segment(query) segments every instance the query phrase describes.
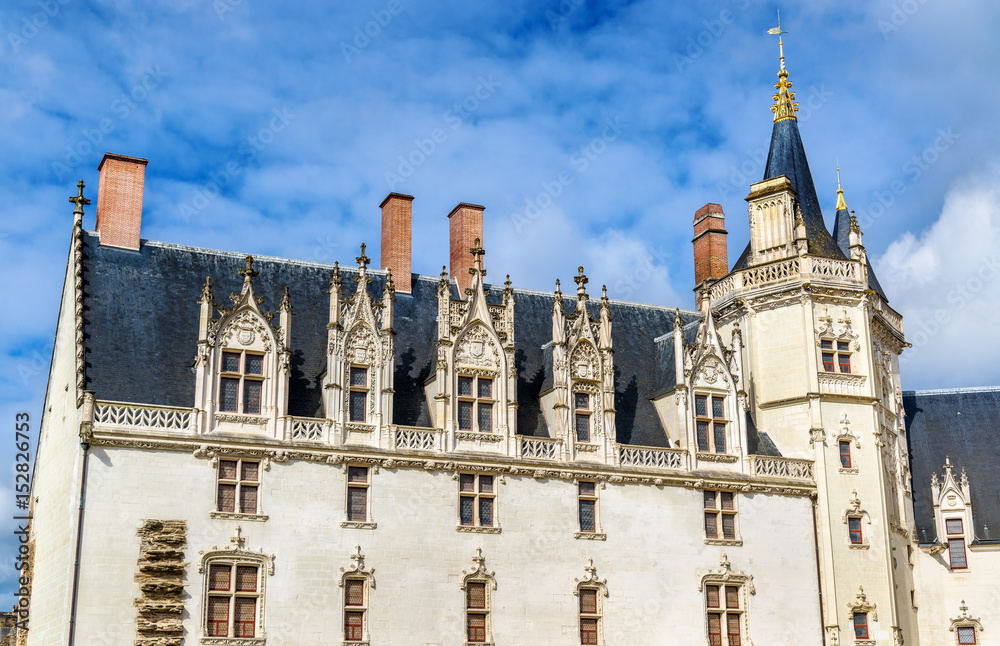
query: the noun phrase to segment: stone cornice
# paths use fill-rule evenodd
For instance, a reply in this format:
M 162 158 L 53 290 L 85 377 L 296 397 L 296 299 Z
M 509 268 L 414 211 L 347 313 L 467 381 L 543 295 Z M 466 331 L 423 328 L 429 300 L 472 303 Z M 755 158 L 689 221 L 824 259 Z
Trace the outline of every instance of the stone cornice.
M 724 490 L 754 493 L 799 496 L 816 496 L 816 486 L 812 481 L 791 482 L 787 479 L 752 477 L 742 473 L 700 473 L 696 471 L 664 470 L 611 466 L 585 463 L 557 463 L 544 465 L 492 455 L 418 453 L 414 451 L 387 451 L 365 447 L 296 447 L 269 438 L 205 437 L 183 437 L 142 433 L 116 433 L 100 428 L 94 432 L 92 446 L 192 453 L 196 457 L 213 460 L 226 455 L 260 458 L 267 470 L 272 462 L 282 463 L 291 460 L 341 465 L 346 462 L 354 464 L 368 464 L 387 469 L 408 468 L 450 472 L 467 471 L 485 471 L 516 476 L 528 476 L 537 479 L 592 480 L 621 484 L 631 484 Z

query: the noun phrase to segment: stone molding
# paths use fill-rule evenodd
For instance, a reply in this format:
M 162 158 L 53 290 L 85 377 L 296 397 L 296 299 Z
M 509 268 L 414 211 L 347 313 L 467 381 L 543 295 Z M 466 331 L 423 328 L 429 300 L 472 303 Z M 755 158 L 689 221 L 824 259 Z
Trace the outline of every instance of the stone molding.
M 258 514 L 250 514 L 215 511 L 214 510 L 210 512 L 210 518 L 217 519 L 242 521 L 261 522 L 266 522 L 269 517 L 268 515 Z

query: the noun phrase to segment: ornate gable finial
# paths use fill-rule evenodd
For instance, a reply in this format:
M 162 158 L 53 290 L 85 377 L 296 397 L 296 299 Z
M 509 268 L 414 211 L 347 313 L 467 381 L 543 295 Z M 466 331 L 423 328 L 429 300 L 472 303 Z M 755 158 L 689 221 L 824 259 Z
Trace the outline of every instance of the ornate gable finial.
M 387 268 L 387 276 L 384 291 L 391 293 L 395 292 L 391 268 Z
M 342 280 L 340 271 L 339 266 L 339 262 L 335 261 L 333 270 L 331 278 L 331 289 L 335 288 L 339 289 L 342 284 Z
M 361 275 L 365 275 L 367 267 L 371 260 L 365 255 L 366 244 L 362 242 L 360 246 L 361 252 L 361 256 L 356 257 L 356 261 L 359 266 L 360 271 Z
M 481 547 L 477 547 L 472 558 L 473 566 L 471 570 L 462 570 L 463 578 L 462 589 L 465 589 L 467 582 L 471 579 L 485 579 L 489 581 L 493 591 L 497 588 L 494 572 L 487 569 L 485 565 L 486 560 L 482 553 Z
M 246 266 L 238 271 L 239 275 L 244 277 L 244 283 L 250 283 L 251 279 L 259 275 L 259 272 L 253 268 L 254 259 L 252 255 L 247 255 L 244 260 Z
M 953 467 L 950 461 L 950 456 L 946 456 L 946 461 L 943 467 L 945 471 L 945 476 L 946 478 L 951 474 Z
M 447 267 L 443 264 L 439 280 L 439 290 L 448 288 L 450 282 L 448 276 Z
M 472 274 L 478 273 L 482 276 L 486 276 L 486 272 L 482 267 L 482 257 L 487 252 L 482 248 L 480 238 L 474 238 L 474 246 L 469 251 L 474 257 L 474 264 L 473 268 L 470 268 L 469 273 Z
M 779 81 L 774 87 L 779 91 L 772 97 L 776 104 L 771 109 L 774 114 L 774 121 L 776 122 L 787 119 L 796 120 L 797 103 L 794 102 L 795 94 L 791 90 L 792 82 L 788 80 L 788 72 L 785 66 L 785 61 L 783 53 L 783 41 L 781 35 L 789 32 L 781 30 L 779 11 L 778 22 L 778 27 L 769 30 L 767 34 L 779 35 L 779 50 L 780 68 L 778 73 Z
M 367 578 L 369 584 L 373 590 L 376 586 L 374 574 L 375 568 L 365 569 L 365 557 L 361 550 L 360 545 L 355 545 L 354 551 L 350 554 L 351 564 L 348 568 L 340 567 L 341 576 L 340 587 L 344 587 L 344 580 L 348 577 L 356 577 L 361 576 Z
M 578 301 L 586 301 L 589 297 L 586 291 L 586 284 L 590 281 L 584 273 L 584 266 L 578 266 L 578 275 L 574 279 L 577 285 L 577 295 Z
M 679 308 L 675 308 L 675 312 L 674 327 L 675 329 L 682 328 L 682 322 Z
M 234 535 L 229 539 L 232 544 L 237 548 L 241 549 L 245 546 L 246 538 L 242 536 L 242 530 L 241 526 L 237 525 L 235 529 Z
M 281 300 L 279 304 L 279 311 L 286 311 L 293 314 L 289 291 L 289 287 L 286 285 L 284 288 L 283 294 Z
M 74 216 L 78 216 L 81 221 L 84 214 L 83 207 L 85 205 L 90 205 L 91 201 L 83 196 L 83 190 L 85 186 L 84 182 L 81 178 L 77 185 L 78 189 L 78 195 L 69 197 L 69 202 L 74 203 L 76 207 L 73 212 Z
M 561 291 L 561 286 L 560 281 L 557 277 L 556 281 L 556 285 L 554 293 L 556 300 L 561 303 L 562 301 L 563 295 Z
M 602 284 L 602 295 L 601 299 L 602 305 L 605 307 L 609 305 L 609 300 L 607 294 L 607 289 L 606 284 Z
M 573 593 L 578 595 L 578 591 L 581 586 L 585 586 L 589 588 L 598 588 L 606 598 L 609 594 L 606 586 L 606 579 L 602 579 L 598 577 L 596 568 L 592 558 L 588 558 L 584 569 L 585 575 L 582 579 L 576 578 L 574 579 L 577 584 L 577 592 Z
M 206 276 L 205 280 L 198 303 L 213 304 L 214 297 L 210 277 Z
M 855 232 L 853 233 L 861 234 L 861 229 L 855 214 L 856 213 L 852 209 L 850 219 L 850 231 Z

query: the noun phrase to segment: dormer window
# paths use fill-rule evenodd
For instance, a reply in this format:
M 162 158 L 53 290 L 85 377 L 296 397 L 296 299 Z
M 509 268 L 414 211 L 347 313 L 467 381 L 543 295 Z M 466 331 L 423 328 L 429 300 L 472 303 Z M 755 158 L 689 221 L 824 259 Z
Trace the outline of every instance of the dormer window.
M 576 441 L 586 443 L 591 441 L 591 418 L 592 414 L 591 401 L 591 396 L 586 393 L 575 393 L 574 396 L 575 421 Z
M 493 391 L 493 380 L 485 377 L 458 376 L 458 427 L 460 431 L 471 431 L 476 430 L 486 433 L 493 432 L 493 409 L 495 401 Z
M 350 366 L 350 373 L 349 418 L 350 422 L 366 422 L 368 395 L 369 397 L 369 388 L 368 367 L 362 367 Z
M 219 410 L 225 412 L 252 414 L 256 415 L 261 413 L 264 359 L 264 355 L 243 351 L 235 351 L 227 350 L 222 353 L 219 399 Z
M 821 347 L 823 367 L 824 371 L 829 372 L 839 372 L 845 374 L 851 374 L 851 360 L 850 343 L 847 341 L 837 341 L 825 339 L 820 341 Z
M 697 394 L 695 398 L 696 427 L 698 451 L 703 452 L 726 453 L 726 433 L 727 421 L 725 413 L 725 398 L 717 395 L 705 395 Z

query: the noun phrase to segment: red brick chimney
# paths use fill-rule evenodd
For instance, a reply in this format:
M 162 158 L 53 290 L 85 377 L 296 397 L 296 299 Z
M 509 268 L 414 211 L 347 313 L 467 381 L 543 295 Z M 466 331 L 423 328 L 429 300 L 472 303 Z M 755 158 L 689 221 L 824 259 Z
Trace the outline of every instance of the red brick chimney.
M 696 302 L 700 309 L 700 293 L 707 280 L 709 284 L 728 275 L 727 233 L 724 227 L 724 213 L 720 204 L 708 203 L 696 211 L 693 222 L 694 230 L 693 246 L 694 258 Z
M 110 153 L 106 153 L 98 166 L 99 176 L 96 229 L 102 246 L 112 246 L 139 251 L 145 167 L 149 160 Z
M 413 196 L 390 192 L 380 205 L 382 212 L 381 239 L 381 269 L 391 268 L 396 292 L 411 293 L 412 282 L 412 204 Z
M 469 250 L 474 247 L 476 238 L 480 239 L 480 245 L 486 247 L 483 243 L 483 218 L 484 206 L 465 203 L 460 203 L 448 214 L 450 229 L 450 277 L 456 280 L 460 295 L 464 295 L 464 290 L 471 285 L 472 277 L 469 272 L 474 263 L 474 257 Z

